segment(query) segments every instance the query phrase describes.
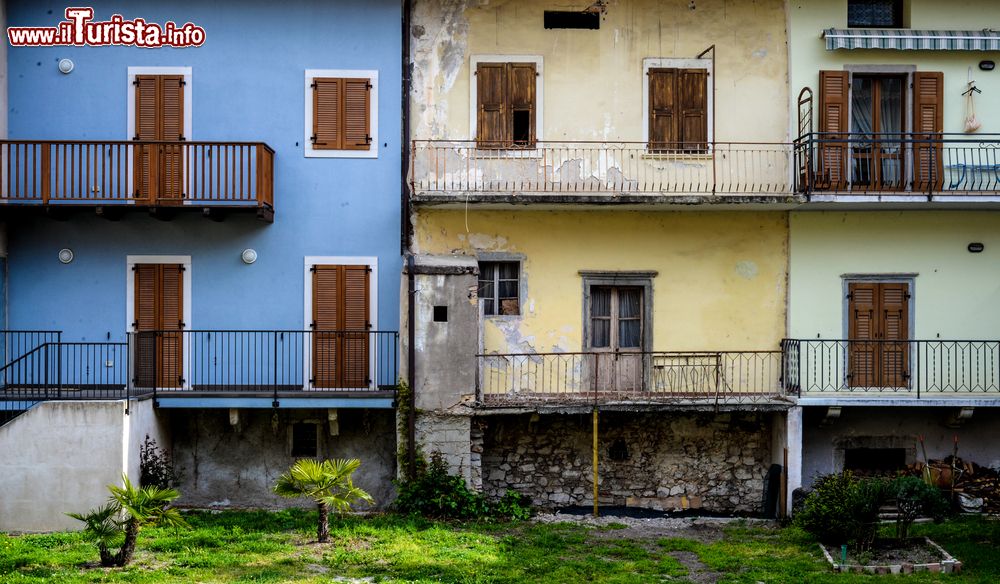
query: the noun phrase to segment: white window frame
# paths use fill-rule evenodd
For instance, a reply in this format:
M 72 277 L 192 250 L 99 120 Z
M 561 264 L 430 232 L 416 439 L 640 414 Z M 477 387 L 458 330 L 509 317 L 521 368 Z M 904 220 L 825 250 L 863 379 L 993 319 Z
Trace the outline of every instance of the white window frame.
M 192 260 L 190 255 L 126 255 L 126 335 L 134 332 L 132 324 L 135 320 L 135 278 L 133 269 L 136 265 L 147 264 L 179 264 L 183 266 L 182 279 L 182 287 L 183 291 L 182 308 L 184 326 L 181 330 L 185 331 L 194 330 L 192 322 L 192 307 L 193 303 L 192 288 Z M 184 380 L 181 389 L 190 389 L 190 383 L 188 351 L 182 351 L 182 375 Z
M 642 142 L 648 146 L 649 140 L 649 70 L 655 68 L 698 69 L 703 69 L 707 70 L 706 81 L 706 92 L 707 106 L 706 110 L 707 122 L 707 140 L 710 153 L 713 147 L 714 135 L 714 84 L 712 59 L 704 58 L 657 58 L 649 57 L 643 59 L 642 82 L 641 124 L 642 130 Z M 671 157 L 686 155 L 681 152 Z M 692 153 L 693 157 L 699 154 Z
M 533 63 L 536 69 L 535 92 L 535 143 L 543 141 L 544 97 L 544 60 L 542 55 L 494 54 L 470 55 L 470 90 L 469 141 L 477 141 L 477 128 L 478 96 L 476 74 L 478 63 Z M 534 152 L 534 148 L 526 149 L 511 149 L 511 152 Z
M 366 265 L 370 267 L 371 273 L 369 279 L 369 316 L 372 326 L 371 331 L 378 330 L 378 256 L 304 256 L 304 310 L 303 331 L 311 331 L 313 291 L 312 286 L 312 273 L 311 268 L 316 265 Z M 312 371 L 312 357 L 311 336 L 307 334 L 303 347 L 303 389 L 324 389 L 315 387 L 310 382 Z M 337 388 L 340 389 L 377 390 L 378 343 L 373 343 L 369 347 L 369 386 L 360 388 Z
M 304 156 L 308 158 L 378 158 L 379 147 L 378 116 L 378 70 L 317 69 L 306 69 L 304 76 L 304 125 L 303 148 Z M 369 99 L 369 128 L 372 141 L 368 150 L 344 150 L 314 149 L 311 138 L 313 130 L 313 103 L 312 82 L 315 77 L 356 78 L 368 78 L 371 85 Z

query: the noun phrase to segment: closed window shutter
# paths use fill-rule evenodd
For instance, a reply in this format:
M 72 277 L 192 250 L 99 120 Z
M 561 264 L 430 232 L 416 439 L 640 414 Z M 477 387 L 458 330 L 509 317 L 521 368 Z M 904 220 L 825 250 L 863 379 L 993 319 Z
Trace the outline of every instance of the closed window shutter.
M 904 387 L 908 385 L 909 370 L 908 365 L 908 285 L 904 283 L 882 283 L 880 287 L 880 339 L 880 385 L 888 387 Z
M 876 385 L 877 340 L 878 334 L 876 318 L 877 313 L 878 283 L 850 283 L 848 288 L 849 292 L 849 357 L 848 382 L 851 387 L 871 387 Z
M 843 143 L 829 142 L 823 143 L 824 140 L 846 140 L 849 126 L 849 73 L 845 71 L 820 71 L 820 122 L 821 142 L 818 165 L 817 187 L 832 188 L 842 188 L 846 181 L 847 145 Z
M 183 77 L 172 75 L 159 76 L 160 96 L 159 102 L 160 112 L 160 140 L 169 141 L 181 141 L 185 139 L 183 122 L 184 116 Z M 179 145 L 162 145 L 161 165 L 159 169 L 161 180 L 158 198 L 178 201 L 183 198 L 183 147 Z
M 370 310 L 369 305 L 369 282 L 370 270 L 368 266 L 346 265 L 318 265 L 313 267 L 313 385 L 320 388 L 362 388 L 368 386 Z
M 343 149 L 341 117 L 342 101 L 342 79 L 336 78 L 314 78 L 312 86 L 313 92 L 313 130 L 312 141 L 314 149 Z
M 140 75 L 135 77 L 135 131 L 134 140 L 159 140 L 159 116 L 158 77 L 150 75 Z M 154 158 L 154 146 L 140 145 L 135 148 L 134 192 L 137 199 L 148 199 L 151 195 L 151 181 L 155 180 L 155 169 L 151 166 L 151 162 Z
M 158 266 L 161 273 L 160 294 L 161 298 L 160 307 L 162 321 L 159 328 L 163 331 L 161 338 L 159 375 L 161 387 L 180 387 L 183 381 L 182 376 L 183 335 L 180 331 L 184 329 L 183 314 L 183 266 L 176 264 L 167 264 Z
M 476 72 L 477 94 L 477 145 L 482 148 L 500 148 L 507 144 L 509 137 L 507 130 L 509 126 L 505 110 L 506 78 L 506 65 L 502 63 L 478 63 Z
M 134 318 L 133 327 L 136 332 L 135 375 L 137 385 L 146 388 L 152 388 L 155 383 L 156 362 L 157 354 L 156 348 L 157 342 L 155 333 L 146 331 L 157 331 L 157 265 L 143 264 L 134 266 Z
M 369 107 L 370 91 L 371 85 L 368 79 L 343 79 L 343 121 L 344 135 L 343 150 L 369 150 L 371 139 L 370 132 Z
M 707 151 L 708 133 L 708 115 L 707 86 L 708 72 L 704 69 L 681 69 L 677 73 L 679 107 L 680 115 L 680 139 L 682 143 L 681 149 L 703 152 Z
M 915 141 L 914 146 L 914 190 L 941 190 L 943 183 L 943 172 L 940 134 L 943 130 L 943 72 L 915 72 L 913 78 L 913 132 Z
M 508 125 L 507 134 L 510 145 L 533 147 L 535 143 L 536 87 L 536 68 L 534 63 L 508 63 L 509 99 L 508 117 L 506 121 Z
M 649 150 L 654 151 L 668 150 L 676 148 L 676 144 L 679 140 L 679 134 L 677 110 L 677 69 L 650 69 L 648 73 L 649 93 Z

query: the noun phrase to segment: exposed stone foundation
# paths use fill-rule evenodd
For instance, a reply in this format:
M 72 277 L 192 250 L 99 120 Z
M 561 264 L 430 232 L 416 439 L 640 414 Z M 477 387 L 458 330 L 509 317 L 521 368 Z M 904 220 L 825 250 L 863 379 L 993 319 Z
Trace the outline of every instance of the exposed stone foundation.
M 665 510 L 695 508 L 721 512 L 757 513 L 762 507 L 765 474 L 770 463 L 770 439 L 769 416 L 754 414 L 601 413 L 599 431 L 599 500 L 602 504 L 625 505 Z M 484 428 L 482 462 L 483 489 L 488 496 L 499 497 L 509 488 L 529 496 L 536 506 L 548 508 L 592 504 L 592 416 L 550 414 L 485 417 L 476 420 Z

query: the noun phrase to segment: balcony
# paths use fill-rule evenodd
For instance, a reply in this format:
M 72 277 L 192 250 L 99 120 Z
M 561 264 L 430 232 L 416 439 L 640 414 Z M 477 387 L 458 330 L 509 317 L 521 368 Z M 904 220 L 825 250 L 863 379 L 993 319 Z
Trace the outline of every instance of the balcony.
M 410 177 L 412 199 L 415 204 L 437 205 L 476 203 L 605 204 L 749 204 L 758 203 L 791 205 L 805 200 L 796 195 L 792 169 L 793 149 L 792 144 L 720 142 L 678 145 L 678 149 L 650 149 L 646 142 L 536 142 L 533 147 L 514 149 L 481 148 L 473 141 L 433 141 L 419 140 L 412 143 Z
M 712 407 L 746 404 L 789 404 L 782 384 L 783 356 L 781 351 L 624 352 L 541 353 L 529 354 L 483 354 L 478 356 L 479 373 L 477 395 L 479 403 L 487 407 L 505 407 L 548 404 L 563 406 L 598 404 L 603 405 L 659 405 L 682 404 Z
M 159 407 L 392 407 L 398 380 L 398 332 L 390 331 L 203 330 L 199 331 L 154 331 L 130 333 L 124 342 L 66 342 L 58 332 L 5 331 L 0 338 L 4 343 L 3 365 L 0 369 L 0 423 L 39 402 L 53 400 L 153 398 Z
M 936 134 L 932 136 L 908 134 L 847 134 L 811 133 L 797 139 L 795 148 L 798 189 L 812 201 L 963 202 L 1000 202 L 1000 134 Z
M 253 211 L 261 220 L 272 222 L 274 212 L 274 152 L 267 144 L 255 142 L 71 141 L 0 141 L 0 216 L 8 216 L 40 209 L 58 218 L 88 208 L 109 219 L 117 219 L 127 210 L 144 210 L 160 218 L 169 219 L 181 211 L 198 211 L 211 218 L 220 219 L 230 212 Z
M 1000 340 L 935 340 L 898 341 L 882 340 L 788 340 L 784 342 L 786 367 L 785 384 L 788 392 L 804 398 L 891 398 L 905 400 L 930 400 L 995 399 L 1000 406 Z

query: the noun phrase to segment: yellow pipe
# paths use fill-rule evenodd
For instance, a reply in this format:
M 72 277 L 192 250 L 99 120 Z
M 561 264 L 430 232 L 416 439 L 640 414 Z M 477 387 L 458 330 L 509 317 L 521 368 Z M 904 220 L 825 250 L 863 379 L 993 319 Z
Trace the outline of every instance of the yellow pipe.
M 595 406 L 593 410 L 593 514 L 595 518 L 599 515 L 598 490 L 598 410 Z

